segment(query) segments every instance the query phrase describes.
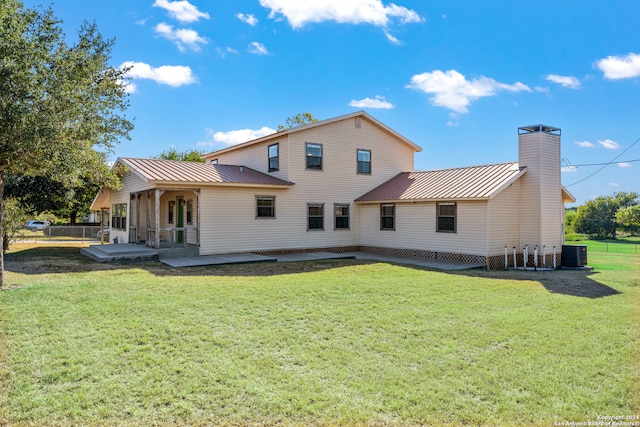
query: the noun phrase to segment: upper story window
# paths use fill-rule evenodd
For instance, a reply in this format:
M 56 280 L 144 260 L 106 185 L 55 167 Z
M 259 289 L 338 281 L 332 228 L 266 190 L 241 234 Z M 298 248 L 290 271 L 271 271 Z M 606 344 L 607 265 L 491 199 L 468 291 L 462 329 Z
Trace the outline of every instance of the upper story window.
M 456 232 L 457 212 L 457 206 L 455 202 L 449 202 L 445 203 L 436 203 L 436 214 L 437 218 L 436 225 L 436 231 L 441 232 Z
M 268 145 L 268 168 L 269 172 L 278 171 L 279 169 L 279 144 Z
M 257 218 L 275 218 L 275 196 L 256 196 L 256 204 L 257 208 L 256 215 Z
M 322 148 L 323 148 L 321 144 L 306 143 L 306 168 L 311 169 L 322 170 L 323 165 L 322 162 Z
M 210 163 L 213 165 L 217 165 L 218 163 L 218 159 L 212 159 Z
M 395 204 L 381 204 L 380 213 L 380 230 L 395 230 Z
M 371 174 L 371 151 L 369 150 L 357 149 L 357 174 Z

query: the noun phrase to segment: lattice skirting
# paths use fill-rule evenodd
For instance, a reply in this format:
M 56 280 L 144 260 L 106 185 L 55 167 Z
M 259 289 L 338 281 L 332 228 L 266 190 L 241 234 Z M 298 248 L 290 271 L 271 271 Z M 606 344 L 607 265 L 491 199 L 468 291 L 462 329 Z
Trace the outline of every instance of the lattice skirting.
M 273 249 L 253 252 L 261 255 L 272 256 L 288 254 L 318 252 L 329 252 L 340 253 L 364 251 L 384 255 L 400 257 L 413 257 L 427 259 L 432 259 L 480 264 L 486 264 L 486 257 L 477 255 L 452 253 L 448 252 L 441 252 L 425 250 L 392 248 L 365 246 L 343 246 L 339 247 L 307 248 L 279 249 Z
M 342 253 L 349 252 L 357 252 L 362 250 L 362 246 L 346 246 L 342 247 L 335 247 L 313 248 L 305 248 L 283 249 L 276 249 L 260 251 L 253 251 L 260 255 L 271 256 L 291 254 L 301 253 L 324 252 Z
M 444 252 L 425 250 L 390 248 L 380 247 L 362 246 L 363 251 L 392 256 L 405 257 L 413 257 L 426 259 L 430 259 L 459 262 L 479 264 L 483 265 L 486 264 L 486 257 L 479 255 Z
M 260 251 L 255 251 L 255 253 L 268 256 L 272 256 L 288 254 L 318 252 L 329 252 L 340 253 L 364 251 L 384 255 L 400 257 L 412 257 L 426 259 L 460 262 L 486 265 L 488 269 L 495 270 L 501 270 L 505 269 L 505 259 L 503 254 L 486 257 L 481 255 L 465 254 L 415 249 L 408 249 L 366 246 L 341 246 L 337 247 L 309 248 L 280 249 L 276 249 Z M 543 263 L 543 258 L 540 253 L 538 257 L 538 267 L 553 267 L 553 253 L 547 253 Z M 516 253 L 517 267 L 523 267 L 524 254 L 520 253 Z M 513 268 L 513 254 L 510 250 L 508 254 L 508 268 Z M 528 267 L 534 267 L 534 254 L 530 252 L 528 258 Z M 561 257 L 561 253 L 556 253 L 556 265 L 560 267 Z

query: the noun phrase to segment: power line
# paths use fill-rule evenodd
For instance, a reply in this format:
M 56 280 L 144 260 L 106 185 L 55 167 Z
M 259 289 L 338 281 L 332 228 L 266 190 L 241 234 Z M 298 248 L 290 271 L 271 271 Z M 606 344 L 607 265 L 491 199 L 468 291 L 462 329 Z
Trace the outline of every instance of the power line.
M 594 176 L 611 164 L 615 163 L 619 163 L 615 161 L 620 157 L 626 152 L 633 147 L 636 143 L 640 142 L 640 138 L 638 138 L 628 147 L 615 157 L 609 162 L 603 164 L 602 167 L 590 175 L 580 180 L 570 184 L 566 185 L 566 187 L 572 186 L 581 183 Z
M 571 164 L 571 163 L 568 159 L 564 158 L 563 160 L 562 158 L 562 163 L 566 165 L 567 167 L 576 168 L 580 167 L 597 166 L 616 164 L 623 164 L 628 163 L 639 162 L 640 160 L 640 159 L 627 160 L 623 161 L 618 161 L 602 163 L 581 164 L 575 165 Z

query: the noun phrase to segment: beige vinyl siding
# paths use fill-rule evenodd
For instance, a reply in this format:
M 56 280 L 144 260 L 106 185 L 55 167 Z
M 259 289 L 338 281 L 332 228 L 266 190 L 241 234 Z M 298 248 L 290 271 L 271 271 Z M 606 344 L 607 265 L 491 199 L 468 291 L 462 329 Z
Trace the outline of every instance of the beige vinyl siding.
M 487 222 L 487 202 L 478 202 L 462 201 L 457 203 L 457 233 L 436 232 L 436 202 L 396 203 L 395 230 L 380 230 L 380 204 L 364 204 L 360 205 L 361 228 L 360 233 L 361 244 L 365 246 L 376 246 L 403 249 L 415 249 L 454 253 L 479 255 L 486 256 Z
M 305 238 L 306 230 L 306 204 L 299 206 L 292 206 L 285 201 L 287 189 L 212 187 L 202 189 L 201 198 L 201 242 L 200 255 L 279 249 L 310 247 L 310 241 Z M 275 196 L 275 218 L 256 218 L 256 198 L 258 196 Z
M 500 255 L 504 253 L 504 248 L 506 245 L 511 252 L 514 246 L 520 251 L 522 245 L 520 241 L 520 216 L 519 201 L 520 179 L 488 202 L 488 255 Z
M 358 206 L 353 202 L 356 198 L 401 172 L 413 170 L 413 150 L 390 134 L 366 119 L 361 119 L 361 126 L 356 128 L 355 119 L 351 118 L 325 126 L 318 126 L 302 132 L 291 133 L 287 142 L 280 141 L 280 172 L 288 171 L 288 176 L 281 178 L 293 181 L 294 185 L 286 189 L 247 189 L 218 187 L 203 189 L 201 213 L 202 217 L 201 254 L 280 249 L 319 248 L 359 245 Z M 267 147 L 275 141 L 269 141 L 218 157 L 219 162 L 241 164 L 263 171 L 267 168 Z M 276 195 L 276 219 L 255 218 L 255 195 Z M 322 203 L 324 207 L 324 230 L 307 230 L 307 203 Z M 323 170 L 306 170 L 306 143 L 322 144 L 323 150 Z M 334 218 L 334 203 L 350 205 L 350 229 L 335 229 Z M 372 173 L 368 175 L 357 174 L 357 149 L 371 150 Z M 263 169 L 257 168 L 260 161 Z
M 213 159 L 218 159 L 218 164 L 245 166 L 287 181 L 289 180 L 288 173 L 288 150 L 287 137 L 282 138 L 277 138 L 257 144 L 238 150 L 218 155 L 214 154 L 206 158 L 209 163 Z M 268 161 L 268 146 L 278 143 L 279 145 L 279 171 L 269 172 Z

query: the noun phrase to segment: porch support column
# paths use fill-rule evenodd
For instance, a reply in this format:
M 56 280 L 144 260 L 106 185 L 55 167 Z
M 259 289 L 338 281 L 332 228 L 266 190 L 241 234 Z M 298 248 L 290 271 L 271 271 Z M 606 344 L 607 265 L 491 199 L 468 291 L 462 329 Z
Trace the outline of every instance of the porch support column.
M 194 195 L 195 193 L 196 199 L 196 229 L 197 227 L 196 234 L 196 245 L 200 247 L 200 189 L 196 189 L 198 190 L 193 190 Z
M 150 197 L 151 193 L 150 191 L 146 191 L 146 246 L 151 248 L 153 243 L 150 238 L 151 236 L 150 228 L 151 224 L 150 211 L 151 213 L 151 201 Z
M 154 248 L 158 249 L 160 246 L 160 198 L 161 194 L 162 194 L 160 190 L 156 189 L 155 192 L 155 231 L 156 229 L 155 235 Z
M 140 219 L 141 197 L 141 193 L 137 191 L 136 196 L 136 229 L 135 244 L 139 244 L 141 239 L 140 238 L 141 228 Z

